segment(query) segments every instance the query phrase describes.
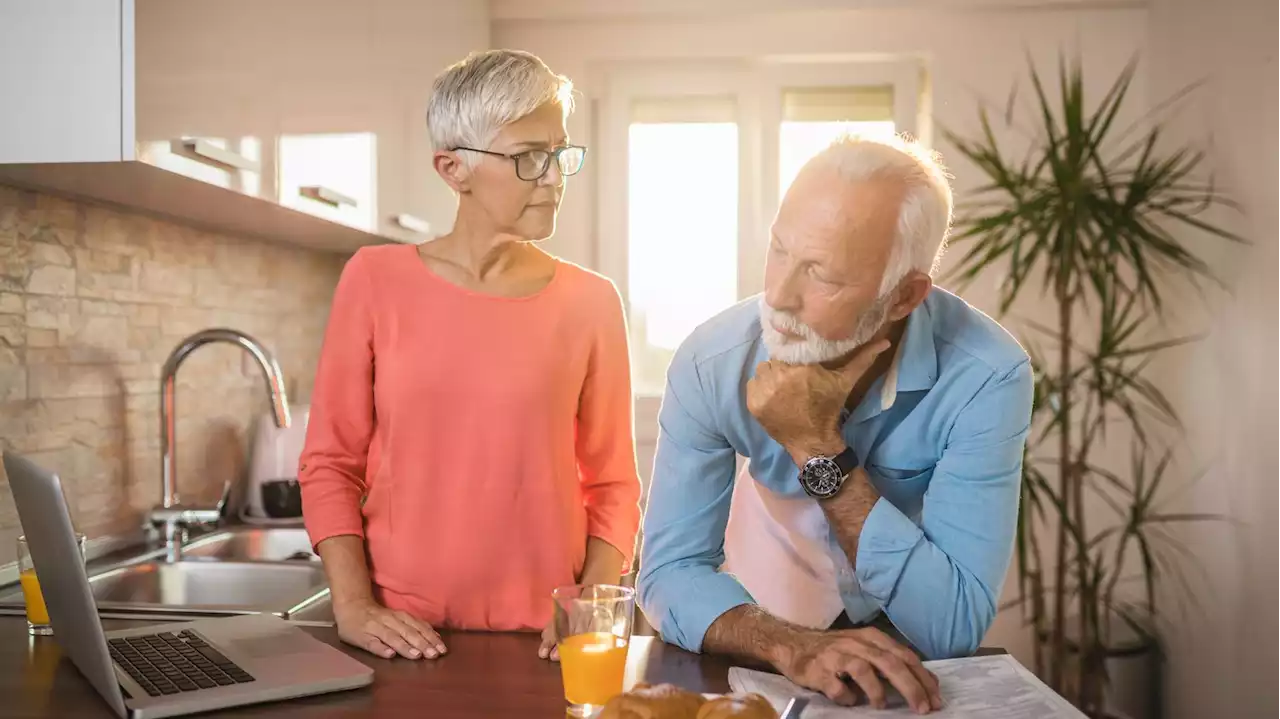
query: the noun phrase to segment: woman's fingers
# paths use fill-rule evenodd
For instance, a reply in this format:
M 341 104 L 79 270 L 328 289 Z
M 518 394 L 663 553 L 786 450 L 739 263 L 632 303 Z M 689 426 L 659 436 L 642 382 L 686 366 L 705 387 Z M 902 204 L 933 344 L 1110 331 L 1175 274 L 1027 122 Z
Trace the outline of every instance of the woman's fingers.
M 375 655 L 384 658 L 389 659 L 395 656 L 396 652 L 375 636 L 364 632 L 361 636 L 350 638 L 342 637 L 345 641 L 366 650 Z
M 414 641 L 414 637 L 406 636 L 409 640 L 427 656 L 432 658 L 447 651 L 443 640 L 437 632 L 427 623 L 414 617 L 403 611 L 398 611 L 393 614 L 399 621 L 420 638 L 421 643 Z
M 380 621 L 371 620 L 367 628 L 367 632 L 377 638 L 384 644 L 390 647 L 403 657 L 411 659 L 418 659 L 423 655 L 419 650 L 409 644 L 397 630 Z
M 555 661 L 559 661 L 557 638 L 553 625 L 549 625 L 543 630 L 538 654 L 540 658 Z

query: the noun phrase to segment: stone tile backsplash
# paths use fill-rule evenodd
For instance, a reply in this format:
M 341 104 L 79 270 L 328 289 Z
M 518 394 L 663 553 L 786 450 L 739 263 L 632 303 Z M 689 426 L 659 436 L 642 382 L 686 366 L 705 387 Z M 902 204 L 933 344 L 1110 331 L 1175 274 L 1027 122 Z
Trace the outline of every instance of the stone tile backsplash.
M 0 444 L 60 472 L 77 527 L 91 537 L 137 529 L 145 512 L 160 500 L 158 395 L 161 364 L 184 336 L 208 327 L 223 326 L 249 332 L 277 355 L 293 402 L 308 399 L 329 307 L 344 256 L 211 233 L 161 219 L 0 186 Z M 241 477 L 246 465 L 253 422 L 269 408 L 259 367 L 238 347 L 212 343 L 192 353 L 179 372 L 176 400 L 178 487 L 184 501 L 214 502 L 225 479 Z M 0 482 L 0 565 L 12 561 L 20 528 L 6 480 Z

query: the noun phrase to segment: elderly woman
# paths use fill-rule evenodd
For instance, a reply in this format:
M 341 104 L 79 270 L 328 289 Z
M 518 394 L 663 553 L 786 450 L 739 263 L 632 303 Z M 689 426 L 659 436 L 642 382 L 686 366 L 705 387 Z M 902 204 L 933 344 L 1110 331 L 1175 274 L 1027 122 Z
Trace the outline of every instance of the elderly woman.
M 631 560 L 638 528 L 640 487 L 634 450 L 627 334 L 619 293 L 609 280 L 542 251 L 535 243 L 552 235 L 566 178 L 582 170 L 586 149 L 569 142 L 565 120 L 572 107 L 572 84 L 529 53 L 504 50 L 474 54 L 437 77 L 427 115 L 436 171 L 459 197 L 453 231 L 422 246 L 387 245 L 363 248 L 349 260 L 338 283 L 319 364 L 300 475 L 306 527 L 327 571 L 341 639 L 384 657 L 435 658 L 447 650 L 434 628 L 544 631 L 540 656 L 554 657 L 551 590 L 560 584 L 618 582 Z

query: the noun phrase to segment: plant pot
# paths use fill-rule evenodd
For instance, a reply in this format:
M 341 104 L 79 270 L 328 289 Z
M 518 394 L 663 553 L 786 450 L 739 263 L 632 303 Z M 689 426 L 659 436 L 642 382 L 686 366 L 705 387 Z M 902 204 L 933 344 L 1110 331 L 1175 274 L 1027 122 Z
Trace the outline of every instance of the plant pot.
M 1108 649 L 1105 661 L 1108 681 L 1104 693 L 1104 706 L 1105 716 L 1115 719 L 1160 719 L 1164 716 L 1163 707 L 1163 655 L 1158 644 L 1154 641 L 1137 641 Z
M 1164 719 L 1163 698 L 1164 656 L 1159 643 L 1152 638 L 1140 636 L 1122 623 L 1118 623 L 1113 629 L 1111 646 L 1103 651 L 1106 683 L 1102 693 L 1102 711 L 1092 715 L 1101 719 Z M 1067 636 L 1065 644 L 1066 652 L 1070 655 L 1068 667 L 1074 665 L 1079 646 L 1074 637 Z M 1046 632 L 1040 639 L 1047 644 L 1051 639 Z M 1068 627 L 1077 626 L 1073 620 L 1068 623 Z

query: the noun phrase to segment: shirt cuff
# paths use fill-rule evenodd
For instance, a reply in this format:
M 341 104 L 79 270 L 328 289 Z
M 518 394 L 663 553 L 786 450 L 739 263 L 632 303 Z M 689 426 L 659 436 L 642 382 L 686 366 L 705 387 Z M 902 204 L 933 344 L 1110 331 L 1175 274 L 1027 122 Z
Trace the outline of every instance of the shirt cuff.
M 319 501 L 308 502 L 304 491 L 303 520 L 313 549 L 323 541 L 334 536 L 353 535 L 364 538 L 364 520 L 359 493 L 352 496 L 341 493 L 336 493 Z
M 705 635 L 710 626 L 724 613 L 739 606 L 755 603 L 753 598 L 733 576 L 719 572 L 712 572 L 705 576 L 696 578 L 686 586 L 680 588 L 679 596 L 667 608 L 667 620 L 659 626 L 664 639 L 690 652 L 700 652 Z
M 865 520 L 859 537 L 855 568 L 855 575 L 862 590 L 883 606 L 890 602 L 899 579 L 913 550 L 924 539 L 923 531 L 883 496 L 875 504 Z

